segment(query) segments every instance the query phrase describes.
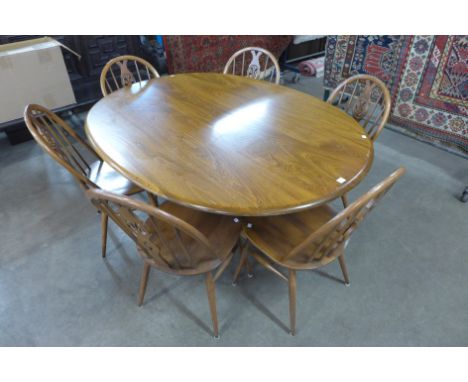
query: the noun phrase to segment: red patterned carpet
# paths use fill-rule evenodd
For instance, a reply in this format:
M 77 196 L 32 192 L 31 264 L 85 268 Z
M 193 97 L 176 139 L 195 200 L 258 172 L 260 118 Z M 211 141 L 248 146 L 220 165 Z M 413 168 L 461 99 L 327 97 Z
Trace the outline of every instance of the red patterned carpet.
M 468 36 L 329 36 L 327 42 L 324 85 L 328 89 L 332 89 L 345 78 L 358 73 L 367 73 L 377 76 L 386 83 L 392 94 L 392 108 L 390 123 L 411 131 L 428 140 L 445 142 L 468 153 Z
M 270 51 L 278 58 L 292 40 L 292 36 L 252 36 L 220 35 L 214 36 L 206 35 L 204 36 L 166 36 L 164 41 L 167 57 L 167 61 L 169 73 L 198 72 L 222 72 L 226 63 L 233 53 L 242 48 L 249 46 L 256 46 L 264 48 Z

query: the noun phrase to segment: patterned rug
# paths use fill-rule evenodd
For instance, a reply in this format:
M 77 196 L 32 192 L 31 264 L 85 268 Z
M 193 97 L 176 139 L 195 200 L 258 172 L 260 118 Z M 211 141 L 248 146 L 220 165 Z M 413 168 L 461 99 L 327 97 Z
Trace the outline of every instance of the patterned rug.
M 167 58 L 167 62 L 169 73 L 198 72 L 222 72 L 226 63 L 233 53 L 242 48 L 250 46 L 256 46 L 264 48 L 272 52 L 274 56 L 278 58 L 292 40 L 292 36 L 247 36 L 225 35 L 205 35 L 203 36 L 165 36 L 164 42 Z
M 392 95 L 392 111 L 390 117 L 390 123 L 413 132 L 428 140 L 444 142 L 460 149 L 466 153 L 468 152 L 468 36 L 328 36 L 326 52 L 324 87 L 331 90 L 345 78 L 358 73 L 366 73 L 376 76 L 386 83 Z

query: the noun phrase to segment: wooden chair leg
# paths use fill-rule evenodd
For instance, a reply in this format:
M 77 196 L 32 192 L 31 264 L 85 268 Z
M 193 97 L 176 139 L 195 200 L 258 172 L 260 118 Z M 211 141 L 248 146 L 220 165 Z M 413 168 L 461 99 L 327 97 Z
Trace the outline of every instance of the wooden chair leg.
M 102 257 L 105 258 L 106 256 L 107 236 L 108 216 L 106 213 L 102 212 L 101 215 L 101 233 L 102 253 Z
M 341 269 L 344 277 L 346 287 L 347 286 L 351 285 L 350 284 L 347 268 L 344 257 L 344 254 L 343 254 L 338 257 L 338 258 Z
M 253 277 L 253 269 L 251 264 L 246 254 L 245 260 L 247 272 L 248 277 L 251 278 Z
M 138 305 L 140 306 L 143 304 L 145 292 L 146 290 L 148 278 L 151 267 L 150 265 L 145 262 L 143 271 L 140 283 L 139 294 Z
M 211 272 L 206 273 L 206 280 L 205 280 L 208 298 L 210 309 L 211 316 L 213 324 L 213 329 L 214 337 L 219 339 L 217 313 L 216 302 L 215 285 Z
M 234 274 L 232 284 L 236 285 L 237 280 L 244 265 L 247 260 L 246 247 L 249 245 L 246 242 L 243 246 L 241 242 L 239 242 L 240 254 L 240 260 Z
M 160 206 L 158 204 L 157 196 L 156 196 L 153 194 L 147 191 L 147 193 L 146 191 L 150 204 L 156 207 Z
M 296 275 L 296 271 L 291 269 L 289 271 L 288 283 L 289 287 L 289 301 L 290 321 L 290 325 L 291 335 L 295 335 L 296 329 Z
M 345 194 L 341 196 L 341 198 L 344 208 L 348 207 L 349 203 L 348 198 L 346 194 Z
M 232 282 L 233 285 L 236 285 L 237 281 L 237 280 L 242 269 L 245 261 L 246 259 L 246 255 L 244 254 L 242 254 L 238 265 L 235 271 Z

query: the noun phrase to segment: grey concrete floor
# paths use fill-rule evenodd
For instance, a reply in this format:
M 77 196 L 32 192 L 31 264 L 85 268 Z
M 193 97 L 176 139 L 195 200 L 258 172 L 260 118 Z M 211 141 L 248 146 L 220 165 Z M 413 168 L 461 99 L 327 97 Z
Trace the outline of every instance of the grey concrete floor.
M 0 346 L 389 346 L 468 346 L 468 205 L 456 200 L 468 180 L 468 160 L 386 129 L 375 144 L 375 161 L 369 174 L 351 194 L 352 200 L 403 164 L 408 171 L 355 233 L 347 249 L 347 261 L 351 279 L 351 287 L 342 285 L 339 264 L 333 263 L 318 271 L 300 272 L 298 276 L 298 331 L 295 337 L 288 335 L 288 298 L 286 284 L 256 265 L 254 278 L 250 279 L 243 275 L 238 285 L 233 287 L 230 280 L 237 258 L 216 284 L 221 339 L 211 339 L 211 323 L 203 279 L 199 277 L 175 277 L 153 270 L 150 276 L 145 305 L 139 309 L 136 300 L 142 264 L 131 241 L 111 222 L 107 260 L 100 258 L 100 228 L 98 216 L 69 174 L 50 159 L 33 141 L 11 147 L 0 135 Z M 320 96 L 312 80 L 308 89 L 307 78 L 297 86 Z

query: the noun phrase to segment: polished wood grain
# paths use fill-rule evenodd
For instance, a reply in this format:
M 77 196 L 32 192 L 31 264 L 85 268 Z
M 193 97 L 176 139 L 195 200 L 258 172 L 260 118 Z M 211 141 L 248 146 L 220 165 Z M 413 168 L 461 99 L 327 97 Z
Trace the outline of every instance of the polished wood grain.
M 136 243 L 138 252 L 144 261 L 144 268 L 140 284 L 138 302 L 140 306 L 143 302 L 151 266 L 164 272 L 179 275 L 205 275 L 205 279 L 210 310 L 213 323 L 213 335 L 218 338 L 218 322 L 216 308 L 215 282 L 229 263 L 232 257 L 232 251 L 238 241 L 242 225 L 231 217 L 218 214 L 212 214 L 187 208 L 170 202 L 165 202 L 158 207 L 126 197 L 96 189 L 88 189 L 85 194 L 102 213 L 107 215 Z M 219 269 L 214 277 L 211 272 L 215 269 Z
M 267 50 L 259 47 L 248 47 L 241 49 L 232 55 L 226 64 L 223 73 L 244 76 L 255 79 L 264 80 L 279 84 L 281 75 L 279 65 L 274 55 Z
M 131 55 L 125 55 L 123 56 L 116 57 L 107 62 L 101 73 L 100 80 L 100 85 L 103 96 L 105 96 L 123 87 L 126 87 L 136 83 L 141 84 L 152 78 L 160 78 L 159 74 L 155 68 L 147 61 L 139 57 Z
M 57 115 L 43 106 L 31 104 L 25 108 L 24 119 L 28 129 L 36 141 L 48 155 L 70 172 L 82 188 L 99 188 L 126 195 L 132 195 L 143 190 L 114 170 L 104 162 L 89 144 L 84 140 L 64 121 Z M 101 249 L 102 257 L 106 256 L 107 232 L 108 216 L 102 213 L 101 220 Z
M 241 216 L 269 215 L 282 214 L 318 205 L 338 197 L 357 184 L 367 172 L 373 160 L 373 146 L 361 127 L 354 119 L 337 108 L 307 94 L 288 88 L 244 77 L 211 73 L 183 74 L 151 80 L 143 86 L 122 89 L 100 100 L 87 115 L 86 131 L 97 152 L 113 167 L 140 186 L 157 195 L 184 205 L 208 211 Z
M 248 217 L 249 229 L 245 224 L 243 233 L 255 249 L 249 254 L 266 268 L 283 280 L 288 282 L 289 289 L 290 307 L 291 333 L 295 334 L 296 316 L 296 276 L 295 271 L 300 270 L 316 269 L 330 263 L 338 258 L 344 278 L 345 284 L 349 285 L 349 277 L 344 257 L 344 251 L 352 234 L 371 210 L 375 207 L 377 203 L 405 173 L 405 168 L 399 168 L 387 178 L 353 202 L 346 208 L 338 213 L 329 206 L 325 205 L 299 212 L 281 216 L 259 217 Z M 275 265 L 286 269 L 289 274 L 289 278 L 275 268 Z M 241 256 L 245 256 L 248 249 L 244 249 Z

